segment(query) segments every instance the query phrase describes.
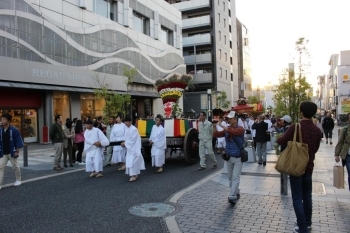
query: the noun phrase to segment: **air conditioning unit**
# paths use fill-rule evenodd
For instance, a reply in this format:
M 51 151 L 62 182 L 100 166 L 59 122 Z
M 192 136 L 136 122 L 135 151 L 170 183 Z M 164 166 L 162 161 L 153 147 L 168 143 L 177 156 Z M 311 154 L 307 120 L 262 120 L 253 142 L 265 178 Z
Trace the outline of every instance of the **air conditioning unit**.
M 85 9 L 86 11 L 86 5 L 85 0 L 79 0 L 79 6 L 81 9 Z

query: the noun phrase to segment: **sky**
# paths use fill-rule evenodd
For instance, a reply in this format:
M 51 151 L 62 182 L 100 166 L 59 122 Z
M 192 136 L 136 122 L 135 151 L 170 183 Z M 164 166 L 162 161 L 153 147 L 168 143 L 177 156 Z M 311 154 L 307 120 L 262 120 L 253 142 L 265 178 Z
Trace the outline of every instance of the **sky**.
M 325 74 L 327 75 L 330 68 L 328 64 L 330 58 L 332 54 L 339 54 L 340 51 L 346 50 L 350 50 L 350 31 L 349 27 L 350 11 L 350 0 L 236 0 L 236 16 L 248 29 L 250 36 L 250 42 L 252 77 L 253 87 L 263 86 L 271 82 L 271 84 L 278 84 L 278 79 L 283 70 L 287 68 L 289 63 L 295 62 L 295 43 L 300 37 L 304 37 L 309 40 L 307 47 L 311 56 L 310 60 L 311 66 L 305 73 L 308 81 L 314 88 L 314 94 L 317 88 L 317 76 Z

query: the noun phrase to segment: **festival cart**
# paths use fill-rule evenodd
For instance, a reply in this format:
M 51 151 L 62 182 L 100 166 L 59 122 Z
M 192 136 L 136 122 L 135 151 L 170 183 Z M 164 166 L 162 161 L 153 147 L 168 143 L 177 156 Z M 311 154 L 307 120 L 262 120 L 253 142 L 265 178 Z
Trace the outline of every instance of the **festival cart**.
M 199 159 L 198 138 L 198 120 L 178 119 L 164 119 L 163 126 L 165 130 L 167 143 L 167 148 L 172 150 L 170 152 L 171 154 L 173 150 L 181 150 L 187 163 L 191 165 L 196 163 Z M 136 126 L 142 139 L 142 152 L 145 159 L 147 161 L 151 159 L 151 153 L 150 155 L 151 147 L 149 144 L 149 139 L 153 125 L 155 125 L 155 120 L 151 119 L 139 120 L 136 122 Z

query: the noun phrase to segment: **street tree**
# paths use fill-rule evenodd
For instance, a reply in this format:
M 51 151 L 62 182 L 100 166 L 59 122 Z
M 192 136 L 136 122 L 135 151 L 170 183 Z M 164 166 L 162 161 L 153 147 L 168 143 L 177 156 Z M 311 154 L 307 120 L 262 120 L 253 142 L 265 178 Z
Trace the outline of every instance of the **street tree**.
M 216 101 L 217 99 L 217 104 L 218 108 L 224 109 L 228 109 L 230 105 L 230 101 L 227 100 L 227 95 L 225 91 L 222 91 L 218 93 L 217 96 Z
M 258 97 L 253 95 L 254 96 L 249 96 L 248 99 L 248 103 L 251 104 L 255 104 L 260 103 L 260 101 Z
M 304 72 L 311 66 L 309 61 L 310 55 L 307 48 L 308 40 L 304 38 L 299 38 L 295 43 L 295 49 L 297 54 L 296 65 L 298 73 L 295 73 L 294 69 L 288 69 L 284 70 L 281 80 L 280 84 L 274 89 L 274 102 L 276 106 L 274 110 L 277 115 L 290 115 L 294 123 L 300 118 L 299 111 L 299 106 L 302 101 L 310 100 L 309 92 L 311 85 L 307 81 Z

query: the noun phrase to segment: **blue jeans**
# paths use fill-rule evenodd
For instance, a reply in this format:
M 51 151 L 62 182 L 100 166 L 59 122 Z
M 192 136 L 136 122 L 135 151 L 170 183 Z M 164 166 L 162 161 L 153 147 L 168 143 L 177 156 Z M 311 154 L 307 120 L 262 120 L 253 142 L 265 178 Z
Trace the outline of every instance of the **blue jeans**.
M 348 153 L 345 159 L 345 160 L 342 161 L 344 167 L 345 166 L 346 166 L 348 174 L 348 179 L 349 191 L 350 189 L 350 156 Z
M 305 174 L 298 177 L 290 176 L 290 183 L 294 210 L 297 218 L 297 222 L 299 229 L 299 233 L 307 233 L 308 231 L 307 227 L 312 225 L 312 174 Z

